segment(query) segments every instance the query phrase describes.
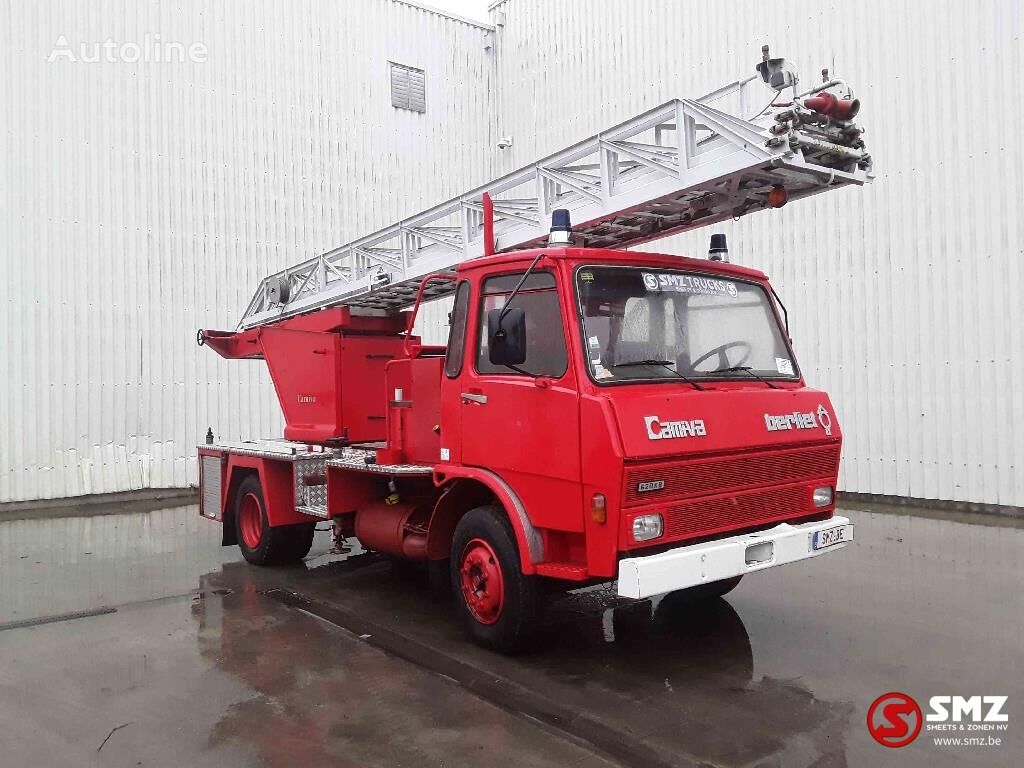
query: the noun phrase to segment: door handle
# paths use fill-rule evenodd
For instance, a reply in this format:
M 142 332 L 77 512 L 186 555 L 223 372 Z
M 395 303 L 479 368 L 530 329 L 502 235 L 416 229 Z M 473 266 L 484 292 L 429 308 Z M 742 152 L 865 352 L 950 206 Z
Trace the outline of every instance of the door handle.
M 468 393 L 461 393 L 462 402 L 471 402 L 479 404 L 486 404 L 488 400 L 487 396 L 482 394 Z

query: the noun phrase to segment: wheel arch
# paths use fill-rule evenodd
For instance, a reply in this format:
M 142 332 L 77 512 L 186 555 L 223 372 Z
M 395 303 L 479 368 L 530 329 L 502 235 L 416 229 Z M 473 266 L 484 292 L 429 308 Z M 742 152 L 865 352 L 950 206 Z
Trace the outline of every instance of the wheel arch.
M 229 465 L 228 470 L 228 482 L 222 506 L 222 546 L 238 545 L 237 530 L 235 519 L 235 505 L 238 489 L 246 477 L 253 475 L 258 477 L 259 473 L 255 468 Z
M 227 545 L 238 544 L 234 514 L 235 500 L 238 488 L 247 476 L 254 475 L 258 477 L 269 523 L 273 527 L 315 522 L 312 518 L 297 511 L 295 507 L 293 468 L 290 462 L 262 457 L 231 453 L 228 460 L 226 489 L 223 501 L 223 527 L 222 544 Z
M 494 503 L 503 508 L 515 534 L 523 574 L 536 574 L 536 564 L 543 561 L 543 540 L 539 532 L 533 525 L 520 498 L 502 478 L 490 471 L 477 468 L 461 467 L 456 470 L 447 470 L 435 479 L 443 491 L 434 508 L 428 530 L 427 554 L 429 560 L 440 560 L 449 557 L 451 544 L 455 528 L 461 518 L 472 509 L 488 503 Z

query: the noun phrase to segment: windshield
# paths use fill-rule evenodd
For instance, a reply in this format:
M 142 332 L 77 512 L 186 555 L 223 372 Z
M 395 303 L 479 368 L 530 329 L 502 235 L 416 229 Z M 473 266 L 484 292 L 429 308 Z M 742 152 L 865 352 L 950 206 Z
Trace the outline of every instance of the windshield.
M 577 289 L 583 328 L 583 340 L 589 373 L 597 383 L 612 383 L 625 380 L 729 378 L 797 379 L 797 370 L 766 291 L 757 284 L 734 280 L 727 280 L 691 272 L 630 267 L 583 267 L 577 271 Z

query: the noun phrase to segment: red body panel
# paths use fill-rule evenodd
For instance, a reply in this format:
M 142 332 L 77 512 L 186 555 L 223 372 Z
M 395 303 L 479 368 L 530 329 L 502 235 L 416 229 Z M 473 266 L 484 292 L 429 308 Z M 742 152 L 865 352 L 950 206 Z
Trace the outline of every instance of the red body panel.
M 385 479 L 380 476 L 362 472 L 356 472 L 330 466 L 327 471 L 328 501 L 328 509 L 335 515 L 353 514 L 363 506 L 382 497 L 385 493 L 381 486 Z
M 686 387 L 670 386 L 667 392 L 664 384 L 635 385 L 617 388 L 609 395 L 618 424 L 625 457 L 629 459 L 645 459 L 663 456 L 684 456 L 714 452 L 785 446 L 831 437 L 839 441 L 840 433 L 831 404 L 825 393 L 807 388 L 791 389 L 792 384 L 774 391 L 761 382 L 714 383 L 715 389 L 702 392 Z M 824 407 L 833 426 L 829 435 L 819 426 L 810 429 L 766 430 L 764 415 L 816 412 Z M 691 437 L 652 439 L 652 434 L 662 435 L 665 422 L 698 420 L 704 422 L 706 434 L 696 438 Z
M 406 337 L 402 335 L 408 321 L 406 312 L 386 317 L 353 316 L 347 307 L 328 309 L 284 320 L 276 324 L 240 332 L 204 331 L 202 337 L 205 343 L 227 358 L 265 359 L 286 421 L 285 439 L 316 444 L 384 440 L 386 435 L 386 392 L 384 382 L 385 367 L 388 361 L 402 356 Z
M 388 449 L 379 455 L 380 460 L 386 463 L 432 464 L 440 460 L 440 433 L 441 415 L 440 396 L 443 357 L 425 357 L 423 358 L 396 360 L 388 364 L 386 374 L 387 390 L 389 398 L 387 416 Z
M 578 396 L 571 382 L 553 384 L 541 389 L 531 381 L 516 380 L 511 377 L 474 377 L 465 380 L 468 391 L 488 397 L 486 405 L 464 400 L 461 411 L 461 425 L 456 435 L 462 438 L 461 453 L 463 465 L 489 469 L 502 477 L 525 503 L 535 526 L 570 531 L 583 531 L 582 499 L 580 493 L 580 461 Z

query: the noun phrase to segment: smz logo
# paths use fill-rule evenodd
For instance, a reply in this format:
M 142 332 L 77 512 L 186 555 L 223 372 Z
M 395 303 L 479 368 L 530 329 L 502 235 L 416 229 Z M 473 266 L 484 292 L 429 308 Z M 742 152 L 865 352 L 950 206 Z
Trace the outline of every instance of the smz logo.
M 649 440 L 656 440 L 676 438 L 701 437 L 706 436 L 707 432 L 704 421 L 700 419 L 662 422 L 655 416 L 646 416 L 644 419 Z
M 908 695 L 898 692 L 889 692 L 877 698 L 870 707 L 867 714 L 867 728 L 874 739 L 883 746 L 893 748 L 903 747 L 914 741 L 921 731 L 923 720 L 921 709 L 915 700 Z
M 1007 731 L 1008 715 L 1002 711 L 1008 696 L 980 696 L 941 695 L 929 697 L 929 714 L 924 717 L 918 703 L 905 693 L 889 692 L 877 698 L 867 712 L 867 728 L 874 739 L 883 746 L 897 748 L 908 745 L 917 738 L 926 720 L 928 731 Z M 941 736 L 934 740 L 937 745 L 981 744 L 1000 745 L 1003 738 L 986 734 L 986 736 L 947 737 L 945 742 Z
M 932 696 L 929 701 L 930 711 L 926 718 L 929 723 L 952 721 L 958 723 L 968 717 L 972 723 L 1004 723 L 1008 721 L 1008 715 L 1001 711 L 1009 697 L 1005 696 L 981 696 L 977 695 L 966 697 L 958 695 L 953 696 L 945 695 L 943 696 Z

